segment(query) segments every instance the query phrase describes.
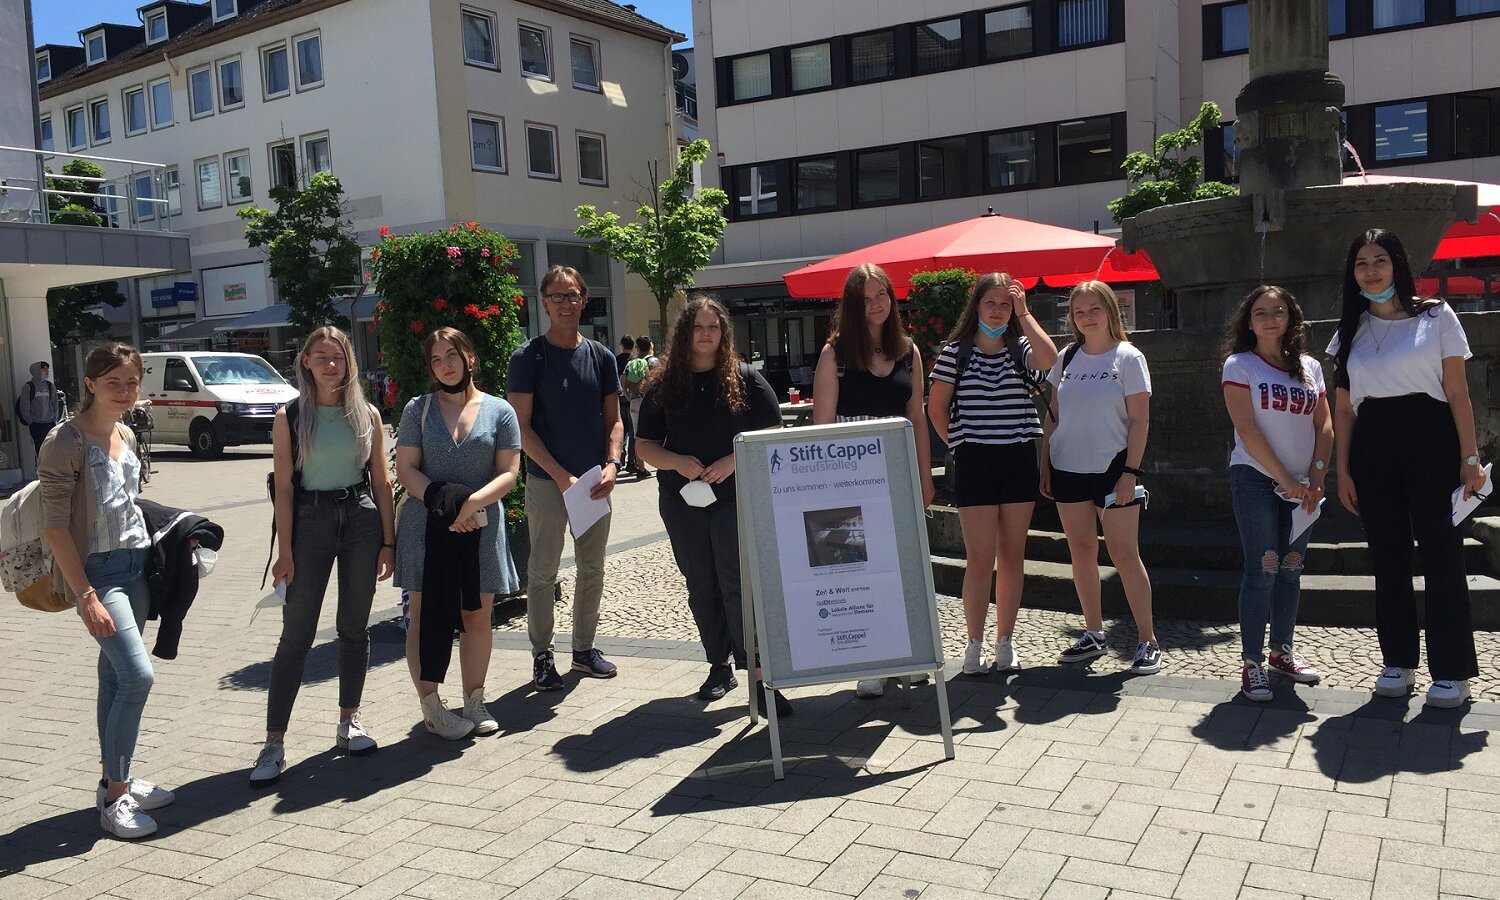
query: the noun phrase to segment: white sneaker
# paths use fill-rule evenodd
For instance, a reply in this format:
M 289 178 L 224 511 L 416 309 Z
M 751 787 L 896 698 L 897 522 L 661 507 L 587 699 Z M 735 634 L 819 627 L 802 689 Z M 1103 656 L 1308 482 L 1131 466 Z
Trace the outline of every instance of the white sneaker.
M 867 679 L 858 681 L 856 687 L 856 696 L 862 698 L 877 698 L 883 696 L 884 690 L 884 678 L 877 678 L 875 679 Z
M 420 699 L 420 703 L 423 713 L 425 726 L 429 732 L 448 740 L 459 740 L 469 735 L 474 729 L 474 723 L 463 717 L 448 710 L 439 696 L 436 692 Z
M 985 661 L 983 652 L 984 646 L 983 640 L 970 638 L 967 644 L 963 659 L 963 674 L 973 676 L 984 675 L 988 673 L 988 666 Z
M 1002 672 L 1020 671 L 1023 667 L 1012 645 L 1012 640 L 1010 636 L 998 638 L 996 643 L 994 667 L 997 671 Z
M 484 704 L 484 688 L 481 686 L 470 692 L 466 697 L 462 716 L 474 725 L 473 733 L 477 735 L 486 735 L 496 733 L 499 729 L 499 724 L 489 712 Z
M 1375 693 L 1380 696 L 1391 697 L 1405 697 L 1410 693 L 1414 685 L 1415 678 L 1414 669 L 1395 667 L 1385 667 L 1377 678 L 1375 685 Z
M 172 792 L 142 779 L 132 778 L 129 782 L 129 794 L 142 810 L 152 810 L 164 807 L 174 802 L 175 796 Z M 107 793 L 107 782 L 101 779 L 96 790 L 96 805 L 100 811 L 104 810 Z
M 1424 702 L 1426 706 L 1438 708 L 1451 708 L 1459 706 L 1470 698 L 1470 689 L 1467 678 L 1463 680 L 1449 680 L 1435 681 L 1429 688 Z
M 249 776 L 250 787 L 265 787 L 277 782 L 286 766 L 283 743 L 267 741 L 263 746 Z
M 357 712 L 347 720 L 340 720 L 336 730 L 336 747 L 347 750 L 351 755 L 360 756 L 374 753 L 378 748 L 377 742 L 365 732 Z
M 100 811 L 101 828 L 107 833 L 121 839 L 130 840 L 141 838 L 153 833 L 159 828 L 154 819 L 142 811 L 130 794 L 126 793 Z

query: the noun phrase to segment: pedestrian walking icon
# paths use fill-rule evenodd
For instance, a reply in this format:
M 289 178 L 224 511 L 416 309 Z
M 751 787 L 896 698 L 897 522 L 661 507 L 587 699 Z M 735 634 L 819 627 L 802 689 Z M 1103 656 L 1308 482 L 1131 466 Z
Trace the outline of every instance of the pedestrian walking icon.
M 773 475 L 778 472 L 782 465 L 778 448 L 773 450 L 770 460 L 770 471 Z

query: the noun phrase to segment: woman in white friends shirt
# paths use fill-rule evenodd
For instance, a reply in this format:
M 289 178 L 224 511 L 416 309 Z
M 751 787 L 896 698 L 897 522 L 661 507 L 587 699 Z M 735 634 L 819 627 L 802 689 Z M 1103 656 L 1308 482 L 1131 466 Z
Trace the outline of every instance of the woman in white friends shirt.
M 1242 646 L 1241 692 L 1252 701 L 1272 700 L 1265 650 L 1266 630 L 1269 623 L 1271 646 L 1269 669 L 1304 684 L 1317 682 L 1322 675 L 1294 652 L 1293 637 L 1310 526 L 1293 539 L 1293 513 L 1299 505 L 1310 514 L 1322 502 L 1333 433 L 1322 367 L 1305 353 L 1307 329 L 1303 313 L 1292 294 L 1282 287 L 1263 285 L 1249 292 L 1232 316 L 1225 336 L 1222 384 L 1225 403 L 1234 426 L 1235 440 L 1229 467 L 1233 508 L 1242 544 L 1244 567 L 1238 600 Z
M 1044 425 L 1040 492 L 1055 501 L 1069 547 L 1073 577 L 1086 625 L 1082 636 L 1058 657 L 1064 663 L 1087 661 L 1108 652 L 1102 622 L 1097 529 L 1101 522 L 1111 562 L 1117 570 L 1137 627 L 1138 641 L 1130 669 L 1143 675 L 1160 671 L 1162 655 L 1154 633 L 1151 584 L 1139 552 L 1139 518 L 1144 504 L 1135 498 L 1149 425 L 1150 376 L 1145 357 L 1126 338 L 1118 300 L 1110 286 L 1098 281 L 1084 281 L 1073 288 L 1069 302 L 1069 319 L 1075 341 L 1054 364 L 1047 378 L 1055 387 L 1051 413 Z
M 1412 271 L 1405 249 L 1394 233 L 1376 227 L 1357 237 L 1348 250 L 1341 321 L 1327 352 L 1337 357 L 1335 422 L 1340 501 L 1361 518 L 1365 528 L 1376 581 L 1376 622 L 1384 666 L 1375 683 L 1377 695 L 1403 697 L 1413 689 L 1420 639 L 1412 577 L 1412 543 L 1414 536 L 1422 557 L 1428 666 L 1433 680 L 1424 701 L 1431 707 L 1461 706 L 1470 696 L 1468 680 L 1478 674 L 1461 531 L 1450 522 L 1452 492 L 1461 487 L 1464 498 L 1486 491 L 1464 361 L 1472 355 L 1456 313 L 1442 301 L 1416 298 Z

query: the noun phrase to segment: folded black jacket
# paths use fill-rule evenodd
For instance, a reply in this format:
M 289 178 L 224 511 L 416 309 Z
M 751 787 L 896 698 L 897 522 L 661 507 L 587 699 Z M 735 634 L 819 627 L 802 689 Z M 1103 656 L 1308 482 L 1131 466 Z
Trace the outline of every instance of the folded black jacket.
M 462 630 L 462 611 L 482 608 L 479 587 L 479 552 L 481 531 L 460 533 L 449 530 L 474 490 L 460 484 L 435 481 L 429 483 L 423 498 L 427 513 L 426 519 L 419 643 L 419 667 L 421 680 L 442 683 L 451 659 L 453 633 Z
M 191 540 L 197 540 L 201 546 L 217 551 L 222 547 L 224 533 L 222 527 L 195 513 L 168 507 L 139 497 L 136 502 L 143 515 L 152 542 L 145 569 L 150 599 L 149 620 L 161 619 L 152 653 L 156 657 L 169 660 L 177 657 L 183 622 L 199 590 L 199 575 L 193 559 Z

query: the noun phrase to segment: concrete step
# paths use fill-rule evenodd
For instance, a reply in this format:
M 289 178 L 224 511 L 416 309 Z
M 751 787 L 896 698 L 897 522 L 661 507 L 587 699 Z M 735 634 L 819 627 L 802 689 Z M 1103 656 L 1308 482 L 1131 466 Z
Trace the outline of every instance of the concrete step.
M 1234 622 L 1238 619 L 1239 572 L 1181 567 L 1154 567 L 1147 563 L 1153 587 L 1153 612 L 1157 617 L 1200 619 Z M 1350 627 L 1374 627 L 1374 577 L 1369 575 L 1303 574 L 1298 621 L 1305 624 Z M 1070 566 L 1064 562 L 1027 559 L 1023 606 L 1062 611 L 1078 611 L 1078 603 Z M 1468 576 L 1475 630 L 1500 630 L 1500 580 L 1484 575 Z M 932 555 L 935 588 L 940 593 L 959 597 L 966 568 L 963 558 Z M 1115 569 L 1100 565 L 1105 616 L 1128 615 L 1129 609 Z M 1422 604 L 1423 578 L 1416 578 L 1419 616 Z

